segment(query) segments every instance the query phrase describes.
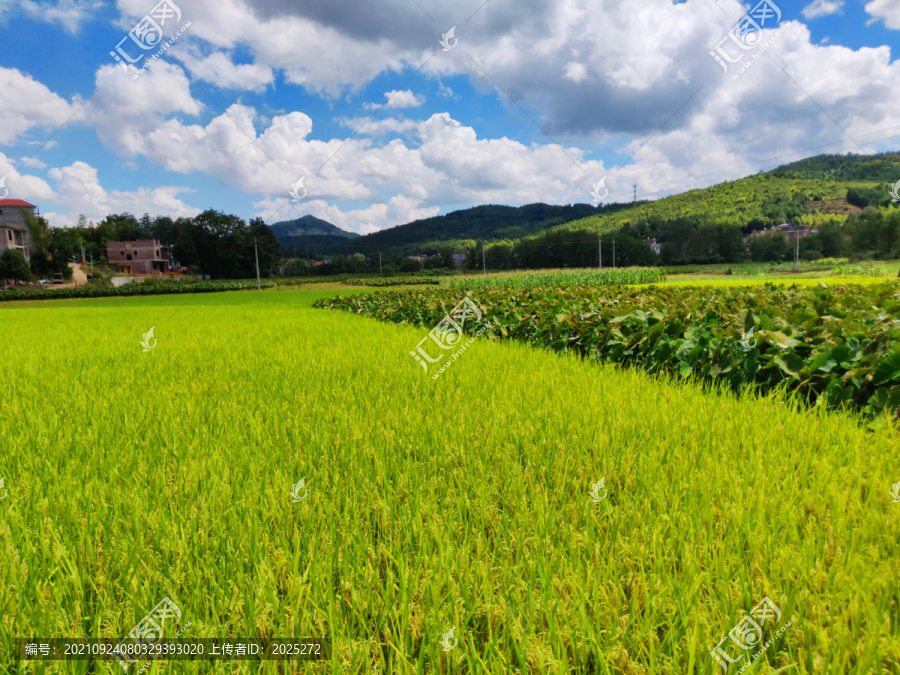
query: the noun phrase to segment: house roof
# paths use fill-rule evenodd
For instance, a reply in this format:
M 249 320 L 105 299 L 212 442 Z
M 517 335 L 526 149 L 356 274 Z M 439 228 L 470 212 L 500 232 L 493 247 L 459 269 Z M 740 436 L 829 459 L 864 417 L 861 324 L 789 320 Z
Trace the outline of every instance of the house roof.
M 34 207 L 34 205 L 22 200 L 14 199 L 2 199 L 0 202 L 0 206 L 5 206 L 28 207 Z

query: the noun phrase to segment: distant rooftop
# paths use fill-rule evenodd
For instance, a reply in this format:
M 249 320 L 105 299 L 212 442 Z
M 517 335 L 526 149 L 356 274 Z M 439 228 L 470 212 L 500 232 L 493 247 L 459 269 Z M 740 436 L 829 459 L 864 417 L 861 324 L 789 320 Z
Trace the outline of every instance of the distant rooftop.
M 0 202 L 0 207 L 4 206 L 23 207 L 32 207 L 36 206 L 23 200 L 13 199 L 2 199 Z

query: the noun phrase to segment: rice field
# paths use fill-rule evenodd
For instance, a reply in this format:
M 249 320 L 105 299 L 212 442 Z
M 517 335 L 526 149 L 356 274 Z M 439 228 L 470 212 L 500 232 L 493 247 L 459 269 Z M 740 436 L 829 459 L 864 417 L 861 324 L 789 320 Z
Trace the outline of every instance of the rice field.
M 710 653 L 766 597 L 777 606 L 789 628 L 764 633 L 773 642 L 747 671 L 754 673 L 899 673 L 900 653 L 898 551 L 900 508 L 890 494 L 900 477 L 900 433 L 889 427 L 869 431 L 854 418 L 795 409 L 776 398 L 742 398 L 514 344 L 479 339 L 435 382 L 408 355 L 428 331 L 310 307 L 312 301 L 349 290 L 323 286 L 315 289 L 10 303 L 0 307 L 0 340 L 9 347 L 0 385 L 0 474 L 8 494 L 0 503 L 0 672 L 122 673 L 112 662 L 57 662 L 45 672 L 13 659 L 14 637 L 122 637 L 165 596 L 179 605 L 186 637 L 329 637 L 334 657 L 327 662 L 158 662 L 153 673 L 723 673 Z M 301 477 L 309 494 L 297 503 L 290 494 Z

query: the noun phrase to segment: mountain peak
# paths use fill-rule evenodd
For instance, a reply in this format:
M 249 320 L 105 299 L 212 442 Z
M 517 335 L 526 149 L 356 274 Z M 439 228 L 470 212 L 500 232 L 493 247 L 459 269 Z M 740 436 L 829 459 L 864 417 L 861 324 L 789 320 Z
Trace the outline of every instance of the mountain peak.
M 319 236 L 324 235 L 349 239 L 358 238 L 358 234 L 346 231 L 320 218 L 308 214 L 297 219 L 278 222 L 270 226 L 277 239 L 282 240 L 308 236 Z

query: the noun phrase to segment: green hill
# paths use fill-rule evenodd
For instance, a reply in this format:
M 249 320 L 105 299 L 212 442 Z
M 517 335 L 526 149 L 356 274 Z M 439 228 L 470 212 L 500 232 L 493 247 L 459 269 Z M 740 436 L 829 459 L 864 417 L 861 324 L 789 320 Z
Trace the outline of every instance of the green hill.
M 822 155 L 801 160 L 770 171 L 768 175 L 781 178 L 814 178 L 833 181 L 856 181 L 886 183 L 893 184 L 900 179 L 900 153 L 887 153 L 875 156 L 855 155 Z
M 319 235 L 336 236 L 345 239 L 352 239 L 361 236 L 355 233 L 345 231 L 326 221 L 311 215 L 306 215 L 302 217 L 288 221 L 281 221 L 270 226 L 277 239 L 300 236 L 310 236 Z
M 518 207 L 494 205 L 485 205 L 430 218 L 419 220 L 361 237 L 355 244 L 368 250 L 408 247 L 412 245 L 427 247 L 453 240 L 496 240 L 513 239 L 538 233 L 565 223 L 602 213 L 607 213 L 625 207 L 621 205 L 596 207 L 586 204 L 558 206 L 537 203 Z
M 326 221 L 307 214 L 306 216 L 288 221 L 281 221 L 270 226 L 285 255 L 296 258 L 296 254 L 305 254 L 306 250 L 340 249 L 342 245 L 360 237 L 358 234 L 343 230 Z
M 409 223 L 363 236 L 354 235 L 312 216 L 273 225 L 276 236 L 286 250 L 298 252 L 310 247 L 314 253 L 339 254 L 384 252 L 429 253 L 445 248 L 460 251 L 474 249 L 477 240 L 509 249 L 510 262 L 515 248 L 521 261 L 526 250 L 546 249 L 547 265 L 559 260 L 587 261 L 591 255 L 587 248 L 592 236 L 626 230 L 628 236 L 660 237 L 663 243 L 671 240 L 672 230 L 697 230 L 703 226 L 737 226 L 745 234 L 787 221 L 817 227 L 825 223 L 842 223 L 848 215 L 866 206 L 883 206 L 891 200 L 886 186 L 900 180 L 900 152 L 877 155 L 821 155 L 785 165 L 768 172 L 647 202 L 614 204 L 597 207 L 586 204 L 556 206 L 539 203 L 522 206 L 483 205 Z M 579 251 L 577 258 L 559 257 L 559 245 L 575 244 Z M 698 234 L 694 248 L 702 249 L 703 234 Z
M 869 187 L 871 182 L 844 182 L 810 179 L 782 178 L 762 174 L 702 189 L 694 190 L 651 202 L 645 202 L 625 208 L 614 213 L 593 216 L 562 225 L 554 230 L 586 230 L 603 233 L 613 231 L 628 223 L 634 224 L 640 221 L 669 220 L 686 217 L 706 217 L 725 224 L 747 225 L 755 220 L 767 221 L 788 220 L 808 211 L 805 202 L 813 200 L 845 199 L 849 187 Z

